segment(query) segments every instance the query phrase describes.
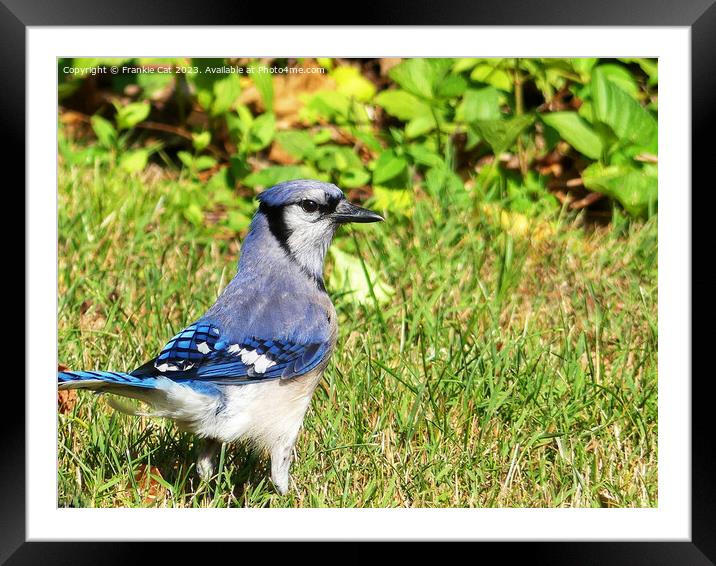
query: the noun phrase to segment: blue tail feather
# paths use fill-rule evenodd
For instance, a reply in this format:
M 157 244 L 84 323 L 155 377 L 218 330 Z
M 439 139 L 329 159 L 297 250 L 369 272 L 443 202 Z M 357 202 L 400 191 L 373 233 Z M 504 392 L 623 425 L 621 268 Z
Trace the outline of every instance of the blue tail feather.
M 152 389 L 156 387 L 156 379 L 152 378 L 139 378 L 123 372 L 97 371 L 63 371 L 58 373 L 58 384 L 84 381 L 87 382 L 95 381 L 104 382 L 109 384 L 124 385 Z

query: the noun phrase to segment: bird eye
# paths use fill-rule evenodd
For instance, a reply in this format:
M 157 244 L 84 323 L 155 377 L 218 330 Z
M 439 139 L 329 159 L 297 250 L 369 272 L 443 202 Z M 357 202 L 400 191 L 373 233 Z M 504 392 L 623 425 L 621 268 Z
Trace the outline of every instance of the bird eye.
M 319 206 L 317 202 L 309 199 L 302 199 L 299 204 L 304 211 L 308 213 L 312 213 L 318 210 Z

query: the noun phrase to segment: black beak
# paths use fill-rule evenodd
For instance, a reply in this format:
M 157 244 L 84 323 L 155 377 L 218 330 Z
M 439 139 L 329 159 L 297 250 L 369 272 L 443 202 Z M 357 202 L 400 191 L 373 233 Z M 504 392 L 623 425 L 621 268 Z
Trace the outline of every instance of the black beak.
M 331 215 L 334 221 L 340 224 L 352 222 L 361 223 L 368 223 L 381 221 L 385 220 L 381 216 L 374 212 L 351 203 L 346 200 L 341 200 L 336 207 L 335 212 Z

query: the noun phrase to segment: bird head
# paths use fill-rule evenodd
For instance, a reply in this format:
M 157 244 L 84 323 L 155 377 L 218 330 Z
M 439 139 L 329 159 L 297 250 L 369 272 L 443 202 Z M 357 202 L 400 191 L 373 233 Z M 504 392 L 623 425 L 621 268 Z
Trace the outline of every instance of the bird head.
M 263 216 L 272 235 L 290 257 L 294 259 L 313 276 L 322 279 L 323 263 L 327 250 L 338 227 L 350 222 L 363 223 L 382 221 L 382 217 L 374 212 L 348 202 L 342 191 L 335 185 L 314 180 L 293 180 L 276 185 L 262 192 L 258 197 L 260 204 L 256 217 Z

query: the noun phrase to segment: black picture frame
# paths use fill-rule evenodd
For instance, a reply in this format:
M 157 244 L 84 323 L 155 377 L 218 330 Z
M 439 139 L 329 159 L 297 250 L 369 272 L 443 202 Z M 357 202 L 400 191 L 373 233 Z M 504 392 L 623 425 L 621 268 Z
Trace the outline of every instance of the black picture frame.
M 714 192 L 706 177 L 713 158 L 713 135 L 709 135 L 716 80 L 716 0 L 606 0 L 544 1 L 504 0 L 489 3 L 463 0 L 449 4 L 423 0 L 406 3 L 393 1 L 357 8 L 351 25 L 397 25 L 664 26 L 685 26 L 691 29 L 692 69 L 692 184 Z M 336 23 L 335 9 L 330 6 L 313 7 L 302 3 L 300 11 L 271 12 L 272 21 L 267 21 L 266 4 L 229 2 L 207 4 L 182 0 L 148 2 L 131 0 L 115 3 L 97 0 L 0 0 L 1 76 L 14 78 L 0 86 L 0 100 L 6 144 L 4 178 L 17 177 L 5 189 L 18 195 L 25 184 L 24 160 L 26 115 L 33 110 L 26 108 L 26 34 L 27 26 L 110 25 L 259 25 Z M 713 378 L 708 371 L 698 372 L 694 366 L 692 382 L 692 534 L 690 542 L 567 542 L 483 543 L 510 560 L 538 564 L 716 564 L 716 499 L 713 430 L 710 408 Z M 150 560 L 149 546 L 161 552 L 162 561 L 184 563 L 208 552 L 192 545 L 137 543 L 105 542 L 26 542 L 25 529 L 25 424 L 24 411 L 25 383 L 5 372 L 5 394 L 19 410 L 12 416 L 6 414 L 0 488 L 0 562 L 10 564 L 78 564 L 145 562 Z M 707 351 L 710 333 L 697 333 L 694 327 L 691 346 L 696 352 Z M 710 277 L 692 275 L 692 291 L 706 290 Z M 699 209 L 708 214 L 709 207 L 699 201 Z M 210 553 L 218 557 L 225 551 L 218 548 Z M 26 357 L 33 346 L 30 339 L 26 344 Z

